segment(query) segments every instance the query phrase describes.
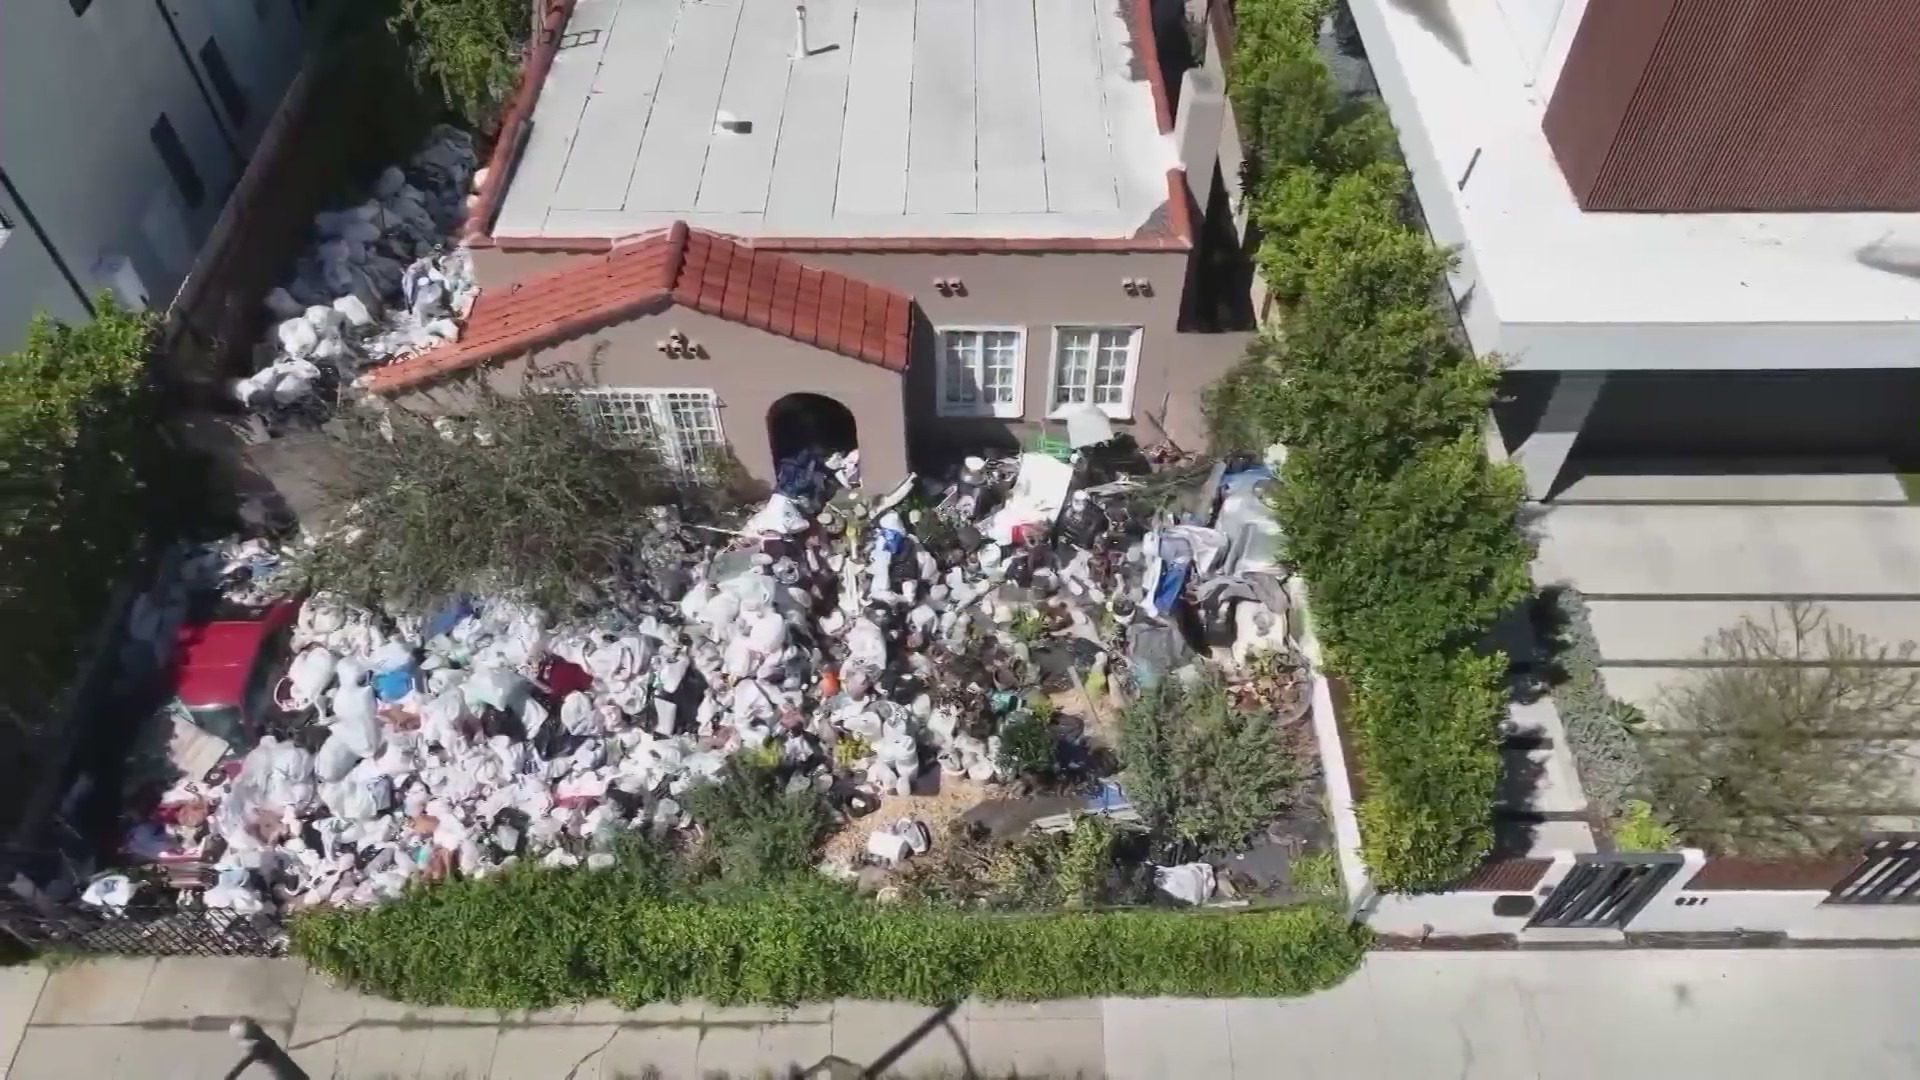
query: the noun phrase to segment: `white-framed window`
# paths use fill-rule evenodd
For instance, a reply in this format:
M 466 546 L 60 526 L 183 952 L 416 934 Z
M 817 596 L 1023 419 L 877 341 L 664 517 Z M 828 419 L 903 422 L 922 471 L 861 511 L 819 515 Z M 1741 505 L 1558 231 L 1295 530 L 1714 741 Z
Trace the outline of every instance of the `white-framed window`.
M 1131 418 L 1134 387 L 1137 373 L 1141 335 L 1140 327 L 1080 326 L 1058 326 L 1054 328 L 1049 394 L 1049 415 L 1057 415 L 1070 408 L 1088 403 L 1098 406 L 1107 416 L 1121 420 Z
M 1019 419 L 1023 414 L 1025 331 L 1016 327 L 944 327 L 939 329 L 937 412 L 939 416 L 987 416 Z
M 708 389 L 654 389 L 600 388 L 575 392 L 587 407 L 590 418 L 612 442 L 654 445 L 667 464 L 684 470 L 702 466 L 712 452 L 726 446 L 716 394 Z

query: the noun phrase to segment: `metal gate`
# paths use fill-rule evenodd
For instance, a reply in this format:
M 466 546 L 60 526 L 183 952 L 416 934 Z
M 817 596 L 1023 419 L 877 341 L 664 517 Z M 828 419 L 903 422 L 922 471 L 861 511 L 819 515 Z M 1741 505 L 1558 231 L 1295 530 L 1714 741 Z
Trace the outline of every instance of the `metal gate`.
M 1859 905 L 1920 904 L 1920 836 L 1879 840 L 1868 846 L 1860 863 L 1831 890 L 1827 903 Z
M 73 902 L 38 907 L 0 888 L 0 937 L 9 934 L 31 949 L 102 955 L 240 957 L 284 956 L 286 943 L 282 927 L 268 915 L 250 915 L 191 904 L 137 902 L 117 911 L 93 908 Z
M 1613 855 L 1580 855 L 1570 874 L 1557 885 L 1527 925 L 1531 928 L 1621 929 L 1631 920 L 1678 871 L 1685 861 L 1680 854 L 1623 853 Z

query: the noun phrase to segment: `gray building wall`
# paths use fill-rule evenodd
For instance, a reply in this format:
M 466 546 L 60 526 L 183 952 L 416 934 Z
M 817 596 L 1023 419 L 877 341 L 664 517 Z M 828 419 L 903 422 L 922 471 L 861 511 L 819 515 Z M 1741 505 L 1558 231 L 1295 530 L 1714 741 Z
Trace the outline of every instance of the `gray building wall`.
M 62 257 L 87 293 L 107 286 L 94 272 L 102 256 L 122 255 L 131 263 L 155 308 L 163 308 L 179 286 L 304 57 L 304 0 L 94 0 L 78 15 L 65 0 L 8 4 L 0 22 L 0 167 L 44 230 L 51 252 L 27 225 L 27 212 L 7 199 L 6 213 L 14 227 L 0 251 L 0 349 L 15 348 L 37 308 L 71 319 L 83 311 L 55 261 Z M 198 207 L 183 200 L 151 137 L 152 128 L 163 115 L 169 120 L 203 189 Z M 202 55 L 213 41 L 242 103 L 243 117 L 231 116 L 220 80 Z

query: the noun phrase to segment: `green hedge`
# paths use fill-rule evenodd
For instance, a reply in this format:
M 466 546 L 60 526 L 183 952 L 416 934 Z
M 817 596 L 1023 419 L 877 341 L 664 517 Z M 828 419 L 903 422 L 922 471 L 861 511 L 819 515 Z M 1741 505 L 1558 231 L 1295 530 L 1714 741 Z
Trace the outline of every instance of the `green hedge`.
M 573 1000 L 608 999 L 626 1007 L 699 997 L 716 1003 L 788 1004 L 839 998 L 941 1002 L 973 996 L 985 999 L 1040 999 L 1094 996 L 1288 996 L 1330 987 L 1353 972 L 1367 944 L 1367 934 L 1335 909 L 1313 906 L 1228 915 L 1170 911 L 1003 916 L 919 907 L 875 905 L 811 878 L 706 900 L 664 894 L 641 870 L 559 871 L 523 868 L 485 880 L 451 882 L 418 892 L 406 901 L 366 911 L 331 910 L 300 916 L 292 930 L 294 949 L 318 969 L 373 993 L 410 1003 L 530 1009 Z
M 1504 707 L 1504 660 L 1481 651 L 1488 626 L 1529 591 L 1529 546 L 1515 522 L 1525 490 L 1515 469 L 1487 462 L 1482 427 L 1498 378 L 1498 365 L 1467 350 L 1438 300 L 1453 257 L 1408 220 L 1408 178 L 1377 105 L 1340 100 L 1313 37 L 1329 5 L 1323 0 L 1244 0 L 1239 6 L 1230 91 L 1253 158 L 1252 216 L 1262 235 L 1256 261 L 1282 311 L 1241 365 L 1209 393 L 1208 411 L 1217 445 L 1255 449 L 1277 440 L 1290 448 L 1275 509 L 1288 535 L 1289 554 L 1312 587 L 1314 623 L 1333 669 L 1348 677 L 1354 692 L 1350 722 L 1366 797 L 1360 809 L 1364 854 L 1377 886 L 1395 891 L 1439 887 L 1469 871 L 1491 846 L 1491 812 L 1498 772 L 1497 726 Z

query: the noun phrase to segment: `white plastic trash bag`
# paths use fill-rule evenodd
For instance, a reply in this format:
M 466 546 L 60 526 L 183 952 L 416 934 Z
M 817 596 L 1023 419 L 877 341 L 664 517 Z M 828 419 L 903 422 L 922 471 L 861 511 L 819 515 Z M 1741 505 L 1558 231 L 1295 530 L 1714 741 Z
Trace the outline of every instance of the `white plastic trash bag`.
M 601 734 L 598 716 L 592 699 L 586 694 L 579 691 L 572 691 L 561 703 L 560 717 L 563 727 L 571 734 L 577 736 L 589 736 Z
M 1156 867 L 1154 872 L 1155 884 L 1159 890 L 1187 904 L 1198 905 L 1211 898 L 1215 889 L 1216 879 L 1214 869 L 1207 863 L 1192 863 L 1166 867 Z
M 290 665 L 288 675 L 291 702 L 298 708 L 312 707 L 330 687 L 334 679 L 338 658 L 326 647 L 315 645 L 301 652 Z
M 131 902 L 136 891 L 131 879 L 119 874 L 109 874 L 90 883 L 82 895 L 82 901 L 91 906 L 121 909 Z
M 313 767 L 315 777 L 324 784 L 335 783 L 344 778 L 361 759 L 361 755 L 337 732 L 331 733 L 314 756 Z
M 334 735 L 343 738 L 360 758 L 374 757 L 380 752 L 382 741 L 375 694 L 371 685 L 341 686 L 334 694 L 331 727 Z

